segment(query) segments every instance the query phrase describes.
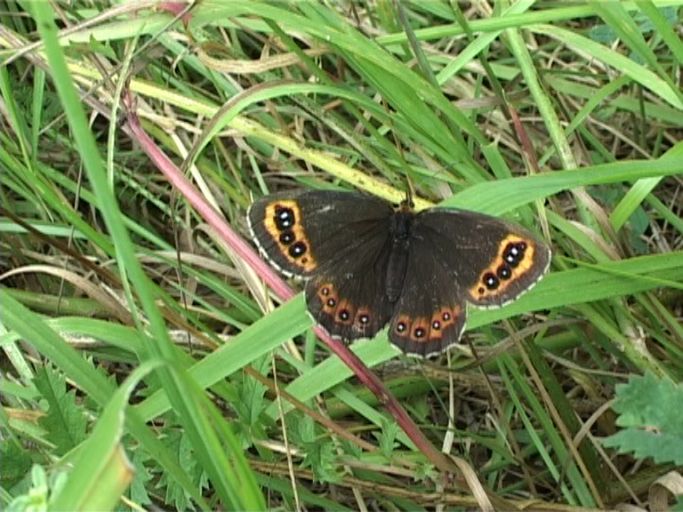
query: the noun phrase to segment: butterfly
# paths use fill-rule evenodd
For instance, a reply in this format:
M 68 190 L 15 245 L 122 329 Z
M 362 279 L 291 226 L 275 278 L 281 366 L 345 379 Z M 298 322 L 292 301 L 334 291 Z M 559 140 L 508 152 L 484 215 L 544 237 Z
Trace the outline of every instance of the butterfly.
M 317 322 L 333 336 L 349 341 L 361 338 L 371 338 L 389 322 L 388 339 L 407 354 L 425 357 L 439 354 L 458 342 L 465 327 L 468 304 L 480 307 L 500 307 L 517 298 L 539 281 L 548 270 L 551 254 L 549 247 L 530 232 L 512 223 L 473 211 L 435 207 L 415 213 L 407 200 L 397 207 L 374 196 L 350 192 L 313 190 L 276 193 L 257 200 L 250 207 L 247 218 L 252 237 L 262 254 L 284 275 L 306 279 L 305 290 L 307 309 Z

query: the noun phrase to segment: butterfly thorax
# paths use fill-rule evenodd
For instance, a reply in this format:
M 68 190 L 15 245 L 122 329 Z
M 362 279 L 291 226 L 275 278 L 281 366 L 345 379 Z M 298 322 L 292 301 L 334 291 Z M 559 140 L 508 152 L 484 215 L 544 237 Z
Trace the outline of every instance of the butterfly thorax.
M 414 214 L 410 209 L 402 207 L 395 212 L 391 219 L 390 236 L 391 249 L 386 271 L 386 294 L 388 298 L 392 303 L 397 301 L 403 288 L 408 262 L 411 228 L 414 218 Z

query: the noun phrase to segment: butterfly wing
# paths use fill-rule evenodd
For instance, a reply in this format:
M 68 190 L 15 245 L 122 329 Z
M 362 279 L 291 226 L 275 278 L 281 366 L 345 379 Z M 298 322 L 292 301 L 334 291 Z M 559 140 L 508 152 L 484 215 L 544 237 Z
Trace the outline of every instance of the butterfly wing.
M 345 258 L 349 251 L 362 248 L 365 240 L 376 233 L 379 225 L 387 222 L 392 212 L 390 205 L 379 199 L 361 194 L 331 191 L 301 191 L 272 194 L 255 201 L 249 209 L 247 217 L 252 236 L 261 251 L 275 267 L 287 276 L 310 277 L 320 269 L 336 260 Z
M 529 232 L 517 225 L 497 218 L 465 210 L 437 208 L 420 212 L 416 217 L 413 232 L 419 239 L 415 244 L 425 244 L 432 248 L 434 255 L 444 266 L 447 272 L 446 278 L 448 283 L 457 283 L 466 301 L 478 307 L 499 307 L 515 299 L 534 285 L 546 273 L 550 263 L 551 253 L 547 245 Z
M 271 263 L 287 275 L 309 278 L 305 291 L 308 310 L 318 322 L 333 336 L 348 340 L 372 336 L 386 324 L 391 314 L 391 307 L 385 293 L 385 278 L 390 249 L 389 228 L 393 210 L 389 204 L 379 199 L 361 194 L 327 191 L 306 191 L 270 195 L 255 202 L 247 214 L 253 238 Z
M 547 272 L 551 254 L 549 248 L 535 236 L 517 225 L 492 217 L 470 211 L 435 208 L 418 213 L 412 222 L 407 268 L 400 297 L 394 309 L 389 331 L 389 339 L 407 354 L 428 356 L 440 353 L 458 342 L 465 327 L 468 302 L 479 307 L 497 307 L 513 300 L 534 285 Z
M 465 299 L 457 282 L 453 281 L 443 261 L 438 257 L 439 253 L 438 249 L 429 243 L 422 243 L 420 234 L 416 234 L 411 238 L 405 277 L 401 294 L 394 308 L 388 333 L 390 341 L 401 349 L 404 353 L 425 357 L 438 354 L 459 341 L 466 322 L 466 308 Z
M 392 307 L 385 291 L 386 273 L 391 245 L 388 228 L 384 222 L 377 224 L 377 228 L 356 239 L 356 243 L 342 250 L 333 261 L 323 266 L 307 284 L 305 292 L 308 310 L 314 317 L 331 335 L 347 340 L 372 337 L 385 326 L 391 315 Z

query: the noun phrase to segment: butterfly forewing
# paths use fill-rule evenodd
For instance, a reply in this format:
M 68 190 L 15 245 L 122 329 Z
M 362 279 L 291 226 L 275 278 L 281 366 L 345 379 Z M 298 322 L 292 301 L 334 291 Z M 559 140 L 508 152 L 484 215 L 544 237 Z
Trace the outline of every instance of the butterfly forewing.
M 287 275 L 305 277 L 312 276 L 323 266 L 339 258 L 346 250 L 371 233 L 377 233 L 378 223 L 388 223 L 392 210 L 388 204 L 374 197 L 357 194 L 329 191 L 304 191 L 300 192 L 272 194 L 254 202 L 248 213 L 248 222 L 253 237 L 261 250 L 275 267 Z
M 458 286 L 468 302 L 480 307 L 492 307 L 501 306 L 513 300 L 533 286 L 546 273 L 550 260 L 550 251 L 546 244 L 526 230 L 514 224 L 472 211 L 436 208 L 421 212 L 417 215 L 414 227 L 415 236 L 420 237 L 424 243 L 433 248 L 434 253 L 447 270 L 449 279 L 445 286 Z

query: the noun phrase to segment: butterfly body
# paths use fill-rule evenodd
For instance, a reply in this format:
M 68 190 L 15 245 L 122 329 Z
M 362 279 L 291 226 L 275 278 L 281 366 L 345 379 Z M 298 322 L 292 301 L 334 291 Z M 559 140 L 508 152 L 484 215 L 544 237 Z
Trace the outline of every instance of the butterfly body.
M 385 292 L 389 301 L 393 303 L 397 301 L 403 288 L 403 284 L 407 269 L 411 239 L 411 227 L 413 220 L 414 214 L 402 207 L 402 209 L 394 213 L 391 217 L 390 237 L 391 241 L 391 246 L 386 271 L 386 287 Z
M 327 191 L 298 191 L 271 195 L 256 201 L 249 210 L 248 221 L 254 239 L 263 254 L 284 274 L 308 279 L 305 290 L 308 311 L 330 334 L 348 340 L 373 336 L 389 322 L 389 339 L 406 353 L 422 356 L 437 354 L 458 342 L 465 325 L 467 303 L 482 307 L 497 307 L 511 301 L 535 284 L 547 271 L 551 253 L 546 245 L 521 227 L 502 220 L 471 211 L 437 208 L 415 212 L 404 203 L 397 208 L 375 197 L 354 193 Z

